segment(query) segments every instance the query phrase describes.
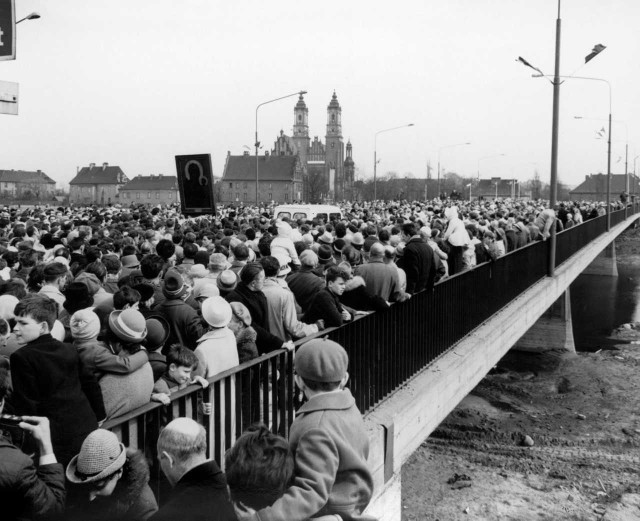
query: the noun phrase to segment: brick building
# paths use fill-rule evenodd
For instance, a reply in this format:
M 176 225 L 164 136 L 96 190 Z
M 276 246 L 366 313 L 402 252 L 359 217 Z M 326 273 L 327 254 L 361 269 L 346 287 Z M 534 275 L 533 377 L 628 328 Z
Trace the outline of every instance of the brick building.
M 87 167 L 81 168 L 75 177 L 70 183 L 70 193 L 69 202 L 75 204 L 95 204 L 104 205 L 119 202 L 119 191 L 129 180 L 122 170 L 119 166 L 111 166 L 107 163 L 103 163 L 102 166 L 96 166 L 94 162 Z
M 258 196 L 261 202 L 268 202 L 285 203 L 303 199 L 303 170 L 299 155 L 273 155 L 268 152 L 258 158 L 259 185 Z M 246 153 L 242 156 L 232 156 L 228 153 L 219 192 L 220 203 L 256 203 L 256 157 Z
M 132 203 L 141 204 L 149 204 L 153 205 L 162 204 L 170 204 L 179 202 L 179 189 L 177 180 L 177 176 L 167 176 L 160 174 L 161 175 L 137 176 L 124 185 L 120 190 L 120 204 L 127 205 Z
M 607 189 L 607 174 L 594 174 L 586 175 L 584 181 L 574 189 L 570 191 L 570 195 L 573 200 L 598 201 L 606 201 Z M 612 173 L 610 191 L 612 200 L 617 200 L 621 192 L 626 190 L 627 184 L 627 176 L 621 174 L 613 175 Z M 638 178 L 631 173 L 628 180 L 629 184 L 629 194 L 637 196 L 640 192 L 640 184 Z

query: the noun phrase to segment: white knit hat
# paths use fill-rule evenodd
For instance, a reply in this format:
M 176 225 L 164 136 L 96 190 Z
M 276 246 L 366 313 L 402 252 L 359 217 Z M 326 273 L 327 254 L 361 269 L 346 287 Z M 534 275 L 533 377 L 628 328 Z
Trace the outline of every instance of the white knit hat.
M 72 338 L 76 340 L 87 340 L 97 338 L 100 331 L 100 319 L 91 308 L 77 310 L 71 317 L 69 324 Z

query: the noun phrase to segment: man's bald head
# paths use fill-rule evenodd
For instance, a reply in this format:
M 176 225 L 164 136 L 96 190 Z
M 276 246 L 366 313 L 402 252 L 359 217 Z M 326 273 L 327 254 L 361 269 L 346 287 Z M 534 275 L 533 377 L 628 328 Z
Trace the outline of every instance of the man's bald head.
M 378 242 L 377 242 L 373 244 L 372 245 L 370 251 L 370 257 L 378 258 L 382 258 L 384 254 L 384 245 Z
M 192 457 L 206 454 L 206 433 L 204 427 L 193 420 L 189 418 L 177 418 L 169 423 L 161 432 L 158 441 L 158 453 L 165 451 L 169 453 L 179 460 L 186 460 Z

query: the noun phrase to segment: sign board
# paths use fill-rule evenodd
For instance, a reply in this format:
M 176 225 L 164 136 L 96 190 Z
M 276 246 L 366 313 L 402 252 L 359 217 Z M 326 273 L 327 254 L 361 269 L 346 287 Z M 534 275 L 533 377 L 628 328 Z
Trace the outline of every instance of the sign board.
M 7 60 L 14 60 L 15 58 L 16 43 L 15 32 L 15 7 L 14 0 L 0 0 L 0 61 Z
M 189 155 L 175 156 L 178 182 L 179 187 L 182 211 L 183 215 L 192 215 L 215 214 L 215 204 L 213 194 L 213 179 L 210 154 L 199 154 L 197 155 Z
M 18 115 L 18 95 L 19 83 L 0 81 L 0 114 Z

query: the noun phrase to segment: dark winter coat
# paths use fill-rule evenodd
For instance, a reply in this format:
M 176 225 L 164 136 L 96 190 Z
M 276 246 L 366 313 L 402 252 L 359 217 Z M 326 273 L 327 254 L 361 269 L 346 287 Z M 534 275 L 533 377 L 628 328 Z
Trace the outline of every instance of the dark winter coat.
M 142 452 L 127 448 L 127 457 L 123 470 L 123 475 L 118 481 L 113 493 L 107 497 L 98 497 L 90 502 L 88 498 L 88 491 L 82 486 L 75 487 L 74 494 L 79 499 L 75 504 L 70 505 L 65 516 L 65 521 L 110 521 L 114 520 L 123 521 L 147 521 L 158 509 L 157 503 L 149 484 L 149 467 Z
M 154 313 L 162 315 L 170 324 L 170 333 L 162 353 L 166 355 L 166 350 L 173 344 L 178 343 L 193 350 L 197 347 L 197 340 L 206 332 L 206 328 L 203 323 L 202 319 L 193 308 L 180 299 L 167 299 L 153 309 Z
M 398 262 L 398 266 L 405 270 L 407 277 L 407 283 L 406 292 L 412 294 L 426 289 L 432 290 L 435 280 L 435 273 L 433 257 L 434 255 L 433 249 L 419 237 L 412 237 L 406 245 L 404 251 L 403 257 Z
M 94 376 L 83 368 L 76 347 L 54 340 L 49 333 L 27 344 L 13 353 L 10 358 L 13 389 L 11 404 L 15 414 L 45 416 L 50 420 L 52 442 L 55 456 L 65 466 L 74 455 L 78 453 L 85 437 L 98 427 L 97 419 L 103 420 L 106 416 L 100 388 Z
M 312 302 L 309 310 L 305 315 L 305 321 L 308 323 L 313 323 L 321 319 L 324 321 L 325 327 L 338 327 L 343 325 L 342 308 L 339 297 L 333 293 L 326 287 L 317 293 Z
M 234 302 L 239 302 L 245 305 L 249 311 L 252 319 L 252 326 L 255 330 L 257 334 L 257 338 L 256 342 L 259 353 L 262 354 L 281 348 L 284 340 L 270 333 L 268 329 L 268 310 L 266 297 L 262 291 L 255 292 L 248 289 L 244 283 L 239 282 L 236 289 L 230 292 L 225 298 L 229 303 Z
M 63 464 L 57 463 L 35 467 L 33 460 L 13 445 L 4 437 L 0 436 L 0 506 L 2 514 L 2 519 L 7 521 L 20 520 L 63 513 L 66 495 Z
M 388 309 L 389 306 L 383 298 L 368 291 L 364 279 L 357 275 L 347 282 L 345 290 L 343 294 L 340 298 L 340 302 L 345 306 L 354 310 L 361 311 L 374 311 Z
M 323 278 L 315 273 L 308 267 L 303 267 L 296 272 L 292 272 L 286 279 L 287 284 L 294 295 L 303 312 L 307 312 L 315 295 L 325 286 L 325 282 Z
M 152 517 L 150 521 L 174 521 L 178 520 L 199 521 L 236 521 L 236 517 L 228 495 L 225 476 L 214 461 L 207 461 L 189 471 L 179 480 L 166 504 Z

